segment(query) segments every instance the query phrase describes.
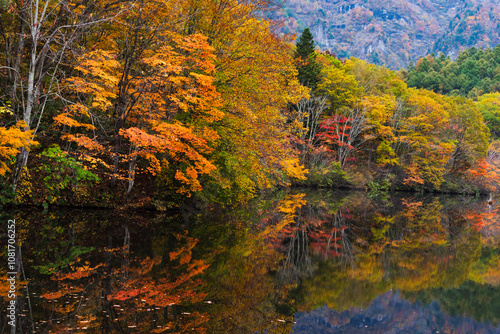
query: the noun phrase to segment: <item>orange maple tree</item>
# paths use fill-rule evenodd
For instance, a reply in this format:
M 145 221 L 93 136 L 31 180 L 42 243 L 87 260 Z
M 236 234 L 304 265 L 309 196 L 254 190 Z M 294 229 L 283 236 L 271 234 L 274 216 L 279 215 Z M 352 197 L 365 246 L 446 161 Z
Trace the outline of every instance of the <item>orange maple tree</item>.
M 176 180 L 182 183 L 177 192 L 188 194 L 201 188 L 198 178 L 200 174 L 209 174 L 215 167 L 206 157 L 212 150 L 209 144 L 218 138 L 216 132 L 210 129 L 209 124 L 222 118 L 219 95 L 213 83 L 215 70 L 213 50 L 204 36 L 197 34 L 186 36 L 168 30 L 160 32 L 165 40 L 159 41 L 146 50 L 135 59 L 138 73 L 134 73 L 134 77 L 124 83 L 124 76 L 128 73 L 127 63 L 119 60 L 120 49 L 96 49 L 82 56 L 76 69 L 80 75 L 66 79 L 66 89 L 80 96 L 87 96 L 86 101 L 67 105 L 65 111 L 54 118 L 55 122 L 63 126 L 63 139 L 73 142 L 82 153 L 99 159 L 113 179 L 122 179 L 128 182 L 127 192 L 131 192 L 137 171 L 156 175 L 161 169 L 172 169 Z M 97 125 L 103 115 L 108 115 L 115 124 L 114 145 Z M 140 157 L 144 162 L 141 168 L 136 167 Z

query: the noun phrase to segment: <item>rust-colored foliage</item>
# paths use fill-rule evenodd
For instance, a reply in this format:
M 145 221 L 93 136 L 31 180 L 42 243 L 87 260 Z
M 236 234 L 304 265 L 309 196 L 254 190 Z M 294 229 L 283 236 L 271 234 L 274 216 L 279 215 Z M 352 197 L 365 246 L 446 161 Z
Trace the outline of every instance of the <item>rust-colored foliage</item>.
M 498 164 L 490 162 L 486 159 L 481 159 L 470 169 L 467 172 L 468 177 L 484 187 L 486 189 L 491 192 L 496 192 L 500 178 L 500 172 L 498 168 Z
M 177 328 L 173 333 L 182 333 L 193 328 L 201 334 L 205 331 L 203 324 L 210 319 L 206 314 L 195 312 L 177 319 L 166 315 L 175 307 L 201 302 L 207 295 L 196 290 L 201 281 L 196 277 L 209 267 L 204 261 L 192 258 L 192 251 L 198 241 L 183 233 L 175 236 L 181 246 L 170 252 L 167 267 L 161 256 L 132 260 L 132 265 L 128 264 L 120 269 L 112 269 L 109 263 L 92 266 L 77 259 L 68 270 L 57 272 L 50 277 L 53 284 L 48 284 L 41 295 L 44 307 L 51 310 L 55 317 L 62 319 L 63 325 L 50 321 L 45 325 L 53 331 L 63 327 L 83 327 L 91 329 L 107 326 L 114 328 L 130 328 L 139 333 L 160 333 Z M 128 256 L 128 247 L 104 250 L 110 256 Z M 130 316 L 138 313 L 142 314 L 138 320 Z

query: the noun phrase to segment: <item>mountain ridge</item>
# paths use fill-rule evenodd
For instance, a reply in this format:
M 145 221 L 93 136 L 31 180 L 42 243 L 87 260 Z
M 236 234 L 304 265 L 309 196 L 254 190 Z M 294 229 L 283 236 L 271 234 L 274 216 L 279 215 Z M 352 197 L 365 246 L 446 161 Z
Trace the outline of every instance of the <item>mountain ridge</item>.
M 462 50 L 472 47 L 481 48 L 492 48 L 500 43 L 500 9 L 493 0 L 457 0 L 453 1 L 435 0 L 387 0 L 381 1 L 367 0 L 285 0 L 270 14 L 271 18 L 282 22 L 280 33 L 294 33 L 298 36 L 307 26 L 311 30 L 319 48 L 324 51 L 330 51 L 343 58 L 352 56 L 395 69 L 406 67 L 411 61 L 415 62 L 421 57 L 431 53 L 442 53 L 455 59 Z

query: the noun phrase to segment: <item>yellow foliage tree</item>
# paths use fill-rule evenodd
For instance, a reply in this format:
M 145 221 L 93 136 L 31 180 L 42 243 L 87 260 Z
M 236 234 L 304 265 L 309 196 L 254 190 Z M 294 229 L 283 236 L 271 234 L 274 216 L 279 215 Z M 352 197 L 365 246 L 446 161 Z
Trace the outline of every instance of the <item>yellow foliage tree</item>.
M 26 126 L 24 122 L 20 121 L 16 125 L 9 128 L 0 127 L 0 176 L 4 176 L 6 173 L 11 171 L 8 165 L 13 161 L 11 161 L 14 156 L 19 153 L 21 148 L 29 150 L 30 146 L 38 144 L 39 143 L 33 140 L 33 130 L 29 131 L 23 131 L 24 127 Z
M 234 202 L 244 201 L 253 195 L 257 189 L 267 188 L 277 185 L 289 184 L 291 178 L 304 178 L 306 171 L 299 163 L 298 153 L 294 151 L 289 139 L 293 129 L 298 123 L 289 123 L 283 112 L 290 104 L 296 103 L 303 97 L 307 96 L 307 89 L 299 84 L 292 56 L 293 50 L 291 42 L 282 40 L 272 33 L 270 22 L 258 17 L 259 10 L 265 8 L 267 1 L 250 1 L 220 0 L 211 2 L 206 6 L 201 6 L 195 1 L 191 2 L 192 8 L 196 8 L 196 13 L 187 25 L 191 31 L 198 31 L 208 36 L 216 56 L 216 84 L 223 101 L 224 117 L 213 126 L 220 138 L 213 155 L 214 161 L 219 168 L 214 172 L 212 191 L 207 196 L 217 195 L 227 201 Z
M 402 159 L 405 162 L 407 177 L 405 182 L 409 184 L 414 181 L 418 183 L 421 178 L 429 187 L 438 189 L 444 181 L 443 177 L 446 171 L 445 166 L 455 146 L 452 140 L 445 135 L 450 119 L 450 105 L 444 97 L 430 91 L 410 88 L 405 103 L 409 114 L 405 117 L 399 130 L 399 135 L 397 140 L 401 143 L 404 151 Z
M 213 76 L 215 71 L 213 49 L 202 34 L 184 35 L 178 32 L 179 26 L 163 24 L 165 17 L 183 17 L 173 3 L 147 2 L 127 11 L 118 23 L 124 29 L 116 31 L 111 29 L 95 48 L 79 58 L 78 75 L 66 79 L 66 89 L 80 102 L 69 104 L 64 113 L 55 117 L 55 122 L 63 126 L 63 138 L 76 144 L 85 154 L 99 156 L 106 167 L 114 166 L 108 171 L 113 181 L 124 180 L 128 183 L 127 193 L 131 192 L 137 171 L 156 175 L 164 168 L 172 170 L 172 177 L 180 183 L 176 191 L 187 195 L 201 189 L 198 175 L 211 173 L 216 167 L 205 157 L 211 152 L 210 143 L 218 138 L 216 132 L 210 129 L 209 124 L 222 118 L 220 108 L 220 95 L 215 89 Z M 114 130 L 111 137 L 101 130 L 114 124 Z M 142 38 L 133 38 L 138 33 Z

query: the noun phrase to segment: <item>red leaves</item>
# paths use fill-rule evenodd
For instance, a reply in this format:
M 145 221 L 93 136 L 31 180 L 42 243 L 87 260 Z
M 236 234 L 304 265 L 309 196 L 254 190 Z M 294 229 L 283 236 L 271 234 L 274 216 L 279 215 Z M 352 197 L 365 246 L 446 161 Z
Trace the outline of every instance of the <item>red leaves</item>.
M 353 121 L 353 118 L 348 118 L 342 115 L 334 115 L 324 121 L 319 125 L 320 131 L 316 136 L 326 143 L 333 144 L 341 147 L 344 146 L 348 147 L 349 149 L 353 149 L 353 146 L 347 143 L 346 140 L 350 137 L 348 132 L 352 127 L 346 124 Z
M 485 159 L 481 159 L 475 166 L 468 171 L 468 176 L 476 182 L 480 184 L 487 189 L 492 192 L 497 189 L 498 181 L 500 180 L 500 176 L 498 172 L 498 167 L 494 163 L 490 162 Z

